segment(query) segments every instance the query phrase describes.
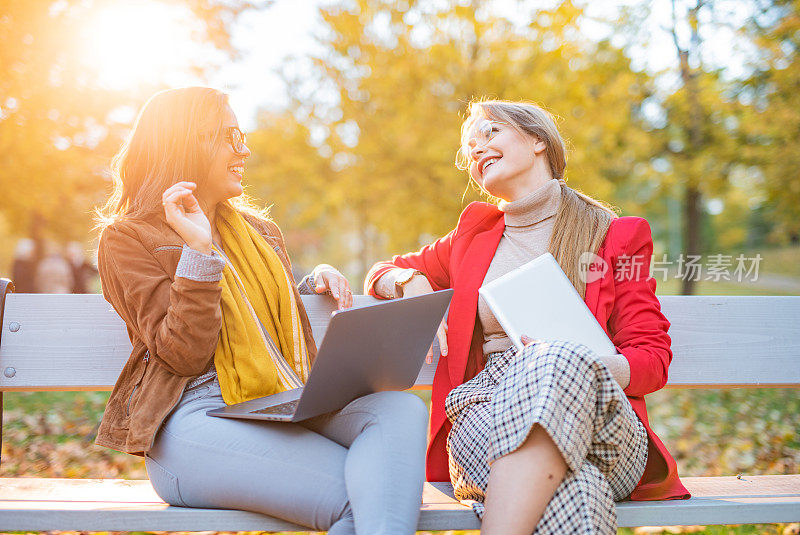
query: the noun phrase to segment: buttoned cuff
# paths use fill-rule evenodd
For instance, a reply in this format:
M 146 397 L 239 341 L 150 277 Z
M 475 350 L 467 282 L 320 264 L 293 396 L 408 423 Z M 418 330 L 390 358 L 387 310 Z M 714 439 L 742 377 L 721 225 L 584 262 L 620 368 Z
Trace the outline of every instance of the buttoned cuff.
M 184 245 L 180 259 L 178 263 L 175 276 L 201 282 L 217 282 L 221 280 L 225 261 L 215 250 L 209 256 L 193 249 L 187 245 Z

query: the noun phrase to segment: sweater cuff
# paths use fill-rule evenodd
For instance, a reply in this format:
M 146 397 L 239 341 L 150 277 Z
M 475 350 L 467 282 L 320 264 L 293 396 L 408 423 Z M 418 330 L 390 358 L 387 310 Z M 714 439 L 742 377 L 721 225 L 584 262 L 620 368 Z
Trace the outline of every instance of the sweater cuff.
M 209 256 L 193 249 L 187 245 L 184 245 L 180 259 L 178 263 L 175 276 L 181 277 L 200 282 L 217 282 L 221 280 L 225 261 L 215 250 Z
M 315 286 L 315 278 L 313 272 L 304 277 L 298 285 L 298 292 L 302 295 L 316 295 Z

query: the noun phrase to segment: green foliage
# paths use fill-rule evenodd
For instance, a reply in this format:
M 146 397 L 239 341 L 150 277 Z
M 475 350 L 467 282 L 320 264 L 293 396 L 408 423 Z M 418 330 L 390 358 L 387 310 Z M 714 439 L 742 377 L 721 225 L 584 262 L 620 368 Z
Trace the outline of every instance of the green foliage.
M 753 74 L 742 86 L 742 99 L 753 102 L 742 128 L 741 146 L 744 153 L 764 174 L 760 178 L 766 192 L 766 201 L 774 208 L 770 215 L 777 224 L 772 237 L 777 241 L 800 240 L 800 219 L 798 215 L 800 204 L 800 174 L 796 171 L 800 165 L 800 151 L 796 150 L 800 131 L 800 93 L 797 89 L 800 83 L 800 2 L 796 0 L 776 0 L 756 18 L 751 20 L 748 30 L 758 44 L 761 52 L 760 59 Z

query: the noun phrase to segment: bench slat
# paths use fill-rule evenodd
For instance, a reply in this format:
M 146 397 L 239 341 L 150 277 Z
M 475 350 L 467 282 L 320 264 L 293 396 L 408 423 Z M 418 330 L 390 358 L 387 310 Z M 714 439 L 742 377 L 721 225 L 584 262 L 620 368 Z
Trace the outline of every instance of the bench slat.
M 6 306 L 3 320 L 0 352 L 0 390 L 28 389 L 110 389 L 130 354 L 131 347 L 124 324 L 108 303 L 97 294 L 73 295 L 11 294 L 6 297 Z M 7 368 L 15 369 L 14 377 L 7 377 Z
M 710 386 L 759 386 L 800 385 L 800 297 L 748 297 L 730 296 L 708 297 L 666 296 L 661 298 L 665 315 L 671 320 L 674 358 L 670 371 L 669 385 L 675 387 Z M 123 323 L 100 295 L 67 295 L 11 294 L 7 296 L 0 349 L 0 372 L 12 367 L 16 373 L 12 378 L 0 373 L 0 390 L 85 389 L 111 389 L 130 352 L 130 346 Z M 331 298 L 320 296 L 303 296 L 317 341 L 321 339 L 334 306 Z M 417 381 L 417 385 L 431 385 L 436 364 L 424 365 Z M 354 296 L 357 306 L 377 301 L 369 296 Z M 16 322 L 19 330 L 11 331 Z
M 660 298 L 663 313 L 671 322 L 670 333 L 674 358 L 669 371 L 669 386 L 752 385 L 764 386 L 800 384 L 800 296 L 664 296 Z
M 158 498 L 148 481 L 10 478 L 0 480 L 0 530 L 161 531 L 258 531 L 305 530 L 302 526 L 254 513 L 239 511 L 169 507 Z M 791 522 L 800 520 L 800 475 L 783 476 L 756 476 L 739 479 L 732 477 L 702 478 L 682 478 L 694 497 L 690 501 L 628 502 L 618 504 L 618 520 L 621 527 L 648 525 L 696 525 Z M 479 522 L 470 509 L 453 499 L 451 485 L 443 483 L 426 483 L 418 530 L 444 530 L 479 529 Z

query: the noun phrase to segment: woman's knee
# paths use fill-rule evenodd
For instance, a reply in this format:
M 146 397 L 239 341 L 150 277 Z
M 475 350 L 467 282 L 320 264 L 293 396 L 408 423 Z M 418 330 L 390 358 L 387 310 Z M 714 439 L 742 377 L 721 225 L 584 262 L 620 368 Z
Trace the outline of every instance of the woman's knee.
M 399 420 L 427 424 L 428 414 L 428 410 L 421 398 L 411 393 L 398 391 L 383 391 L 366 396 L 364 399 L 381 419 Z
M 598 358 L 597 354 L 585 345 L 566 341 L 555 340 L 557 341 L 543 341 L 535 342 L 524 347 L 521 353 L 521 361 L 528 366 L 534 366 L 539 363 L 551 363 L 555 370 L 567 370 L 576 366 L 591 366 Z
M 591 383 L 591 373 L 597 359 L 596 354 L 584 345 L 558 341 L 540 341 L 528 345 L 516 355 L 497 388 L 494 401 L 502 403 L 510 396 L 514 398 L 526 392 L 539 393 L 547 385 L 563 388 L 572 391 L 577 384 L 581 389 Z
M 369 417 L 359 420 L 362 430 L 375 426 L 387 430 L 385 436 L 401 436 L 412 437 L 416 436 L 424 438 L 427 429 L 428 411 L 424 403 L 419 397 L 406 392 L 392 391 L 384 391 L 365 396 L 350 404 L 343 412 L 353 411 Z

